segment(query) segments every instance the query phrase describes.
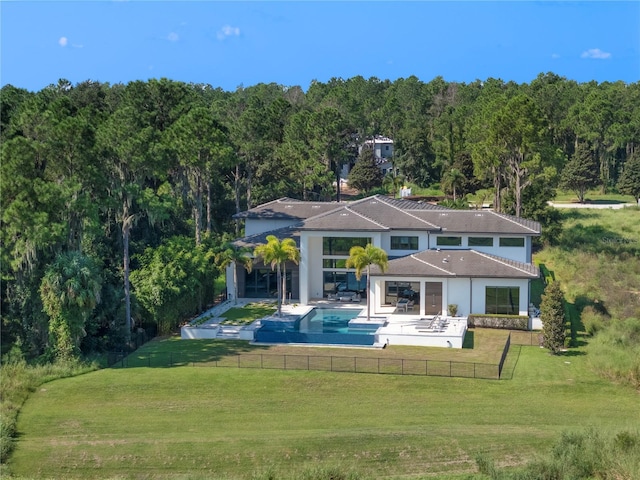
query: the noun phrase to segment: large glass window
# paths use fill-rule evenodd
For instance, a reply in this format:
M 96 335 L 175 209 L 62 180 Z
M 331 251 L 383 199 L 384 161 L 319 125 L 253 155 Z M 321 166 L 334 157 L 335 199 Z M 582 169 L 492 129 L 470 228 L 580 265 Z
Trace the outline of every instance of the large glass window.
M 344 292 L 355 292 L 360 293 L 362 297 L 366 297 L 367 274 L 363 274 L 360 280 L 357 279 L 354 272 L 334 271 L 325 271 L 323 274 L 323 294 L 325 298 L 330 294 L 338 294 Z
M 524 238 L 512 237 L 501 237 L 499 241 L 499 243 L 500 247 L 524 247 Z
M 419 304 L 420 296 L 420 282 L 407 282 L 385 281 L 385 304 L 389 304 L 393 305 L 403 298 L 414 301 L 415 306 Z
M 471 247 L 492 247 L 493 245 L 493 238 L 491 237 L 469 237 L 468 240 L 468 246 Z
M 391 243 L 390 248 L 393 250 L 418 250 L 418 236 L 391 236 L 390 239 Z
M 519 314 L 519 287 L 490 287 L 486 287 L 485 304 L 485 314 Z
M 438 236 L 436 242 L 438 246 L 461 246 L 462 244 L 462 239 L 461 237 L 449 236 Z
M 323 268 L 346 268 L 346 259 L 323 259 Z
M 372 243 L 370 237 L 323 237 L 323 255 L 349 255 L 350 247 L 357 246 L 365 247 L 367 244 Z

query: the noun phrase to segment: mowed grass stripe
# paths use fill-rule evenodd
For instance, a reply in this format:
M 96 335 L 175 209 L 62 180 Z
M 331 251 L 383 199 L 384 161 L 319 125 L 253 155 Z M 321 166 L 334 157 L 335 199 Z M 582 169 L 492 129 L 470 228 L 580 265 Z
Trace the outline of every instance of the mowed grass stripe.
M 446 378 L 319 372 L 188 367 L 109 369 L 46 384 L 25 404 L 19 421 L 20 439 L 10 466 L 14 474 L 34 478 L 177 478 L 181 475 L 235 479 L 246 478 L 268 467 L 287 475 L 311 465 L 338 465 L 345 470 L 357 470 L 366 478 L 397 478 L 432 473 L 451 474 L 474 471 L 473 457 L 478 452 L 487 452 L 506 464 L 520 464 L 557 438 L 561 431 L 594 425 L 601 429 L 621 429 L 640 424 L 637 392 L 599 380 L 585 368 L 585 356 L 555 357 L 536 347 L 523 347 L 512 380 L 499 381 Z

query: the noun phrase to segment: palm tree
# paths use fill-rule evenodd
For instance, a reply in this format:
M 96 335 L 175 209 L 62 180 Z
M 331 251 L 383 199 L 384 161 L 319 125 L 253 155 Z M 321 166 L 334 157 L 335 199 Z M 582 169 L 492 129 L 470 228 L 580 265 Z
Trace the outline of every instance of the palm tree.
M 393 198 L 397 198 L 399 192 L 404 184 L 405 180 L 404 176 L 400 175 L 396 175 L 394 172 L 390 172 L 385 175 L 383 181 L 383 185 L 387 190 L 392 192 Z
M 231 243 L 224 244 L 223 250 L 216 255 L 216 263 L 221 269 L 225 269 L 231 264 L 233 268 L 234 294 L 234 303 L 237 304 L 238 292 L 237 269 L 238 264 L 243 266 L 249 274 L 252 270 L 253 260 L 249 255 L 251 251 L 247 248 L 237 247 Z
M 272 270 L 276 268 L 277 272 L 278 306 L 278 316 L 281 316 L 281 307 L 283 299 L 286 294 L 285 290 L 286 284 L 285 285 L 286 277 L 282 277 L 282 271 L 284 266 L 287 261 L 292 261 L 297 264 L 301 256 L 294 240 L 290 238 L 286 238 L 281 241 L 273 235 L 266 236 L 267 244 L 258 245 L 254 251 L 254 256 L 262 258 L 265 265 L 270 263 Z
M 84 329 L 86 320 L 100 301 L 101 281 L 97 268 L 93 260 L 79 252 L 73 251 L 60 254 L 56 259 L 47 269 L 41 282 L 40 291 L 41 298 L 44 309 L 50 318 L 49 328 L 51 348 L 55 356 L 60 359 L 68 359 L 80 353 L 79 347 L 81 339 L 86 333 Z
M 457 196 L 457 189 L 463 186 L 465 181 L 467 180 L 463 173 L 459 169 L 455 168 L 451 168 L 450 170 L 446 172 L 442 177 L 442 184 L 443 188 L 447 191 L 452 191 L 453 195 L 453 200 L 455 203 Z
M 352 247 L 349 252 L 350 255 L 346 263 L 347 268 L 355 268 L 356 279 L 360 280 L 363 272 L 366 268 L 367 278 L 367 284 L 366 288 L 367 294 L 367 322 L 370 318 L 370 297 L 369 293 L 370 289 L 370 265 L 377 265 L 384 273 L 387 269 L 388 265 L 388 258 L 386 252 L 382 249 L 367 243 L 366 247 L 356 246 Z

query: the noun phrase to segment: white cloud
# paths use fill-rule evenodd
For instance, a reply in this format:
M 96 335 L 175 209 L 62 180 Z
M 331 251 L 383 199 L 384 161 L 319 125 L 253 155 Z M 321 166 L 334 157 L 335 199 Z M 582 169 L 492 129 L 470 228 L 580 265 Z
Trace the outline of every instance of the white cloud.
M 67 38 L 63 36 L 64 37 L 60 37 L 60 40 L 59 38 L 58 42 L 61 47 L 66 47 L 68 43 L 68 39 Z
M 605 52 L 597 48 L 595 49 L 590 49 L 586 51 L 581 54 L 581 58 L 600 59 L 608 59 L 611 57 L 611 53 L 607 52 Z
M 229 25 L 225 25 L 218 31 L 217 36 L 218 40 L 223 40 L 229 37 L 234 36 L 238 36 L 240 35 L 240 31 L 239 27 L 233 27 Z
M 556 59 L 560 58 L 560 54 L 555 53 L 554 52 L 551 56 L 552 59 Z
M 177 42 L 179 39 L 178 33 L 172 32 L 167 36 L 167 40 L 171 41 L 172 42 Z

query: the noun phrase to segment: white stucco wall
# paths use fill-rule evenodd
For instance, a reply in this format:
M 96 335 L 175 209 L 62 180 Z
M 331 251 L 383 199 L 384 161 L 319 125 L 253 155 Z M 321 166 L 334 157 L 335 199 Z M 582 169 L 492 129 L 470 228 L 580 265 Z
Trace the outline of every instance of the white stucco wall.
M 443 287 L 443 311 L 448 313 L 448 304 L 457 304 L 458 308 L 457 315 L 466 316 L 470 314 L 471 302 L 470 278 L 451 278 L 446 280 L 445 284 Z M 445 293 L 445 287 L 446 285 L 446 296 Z

